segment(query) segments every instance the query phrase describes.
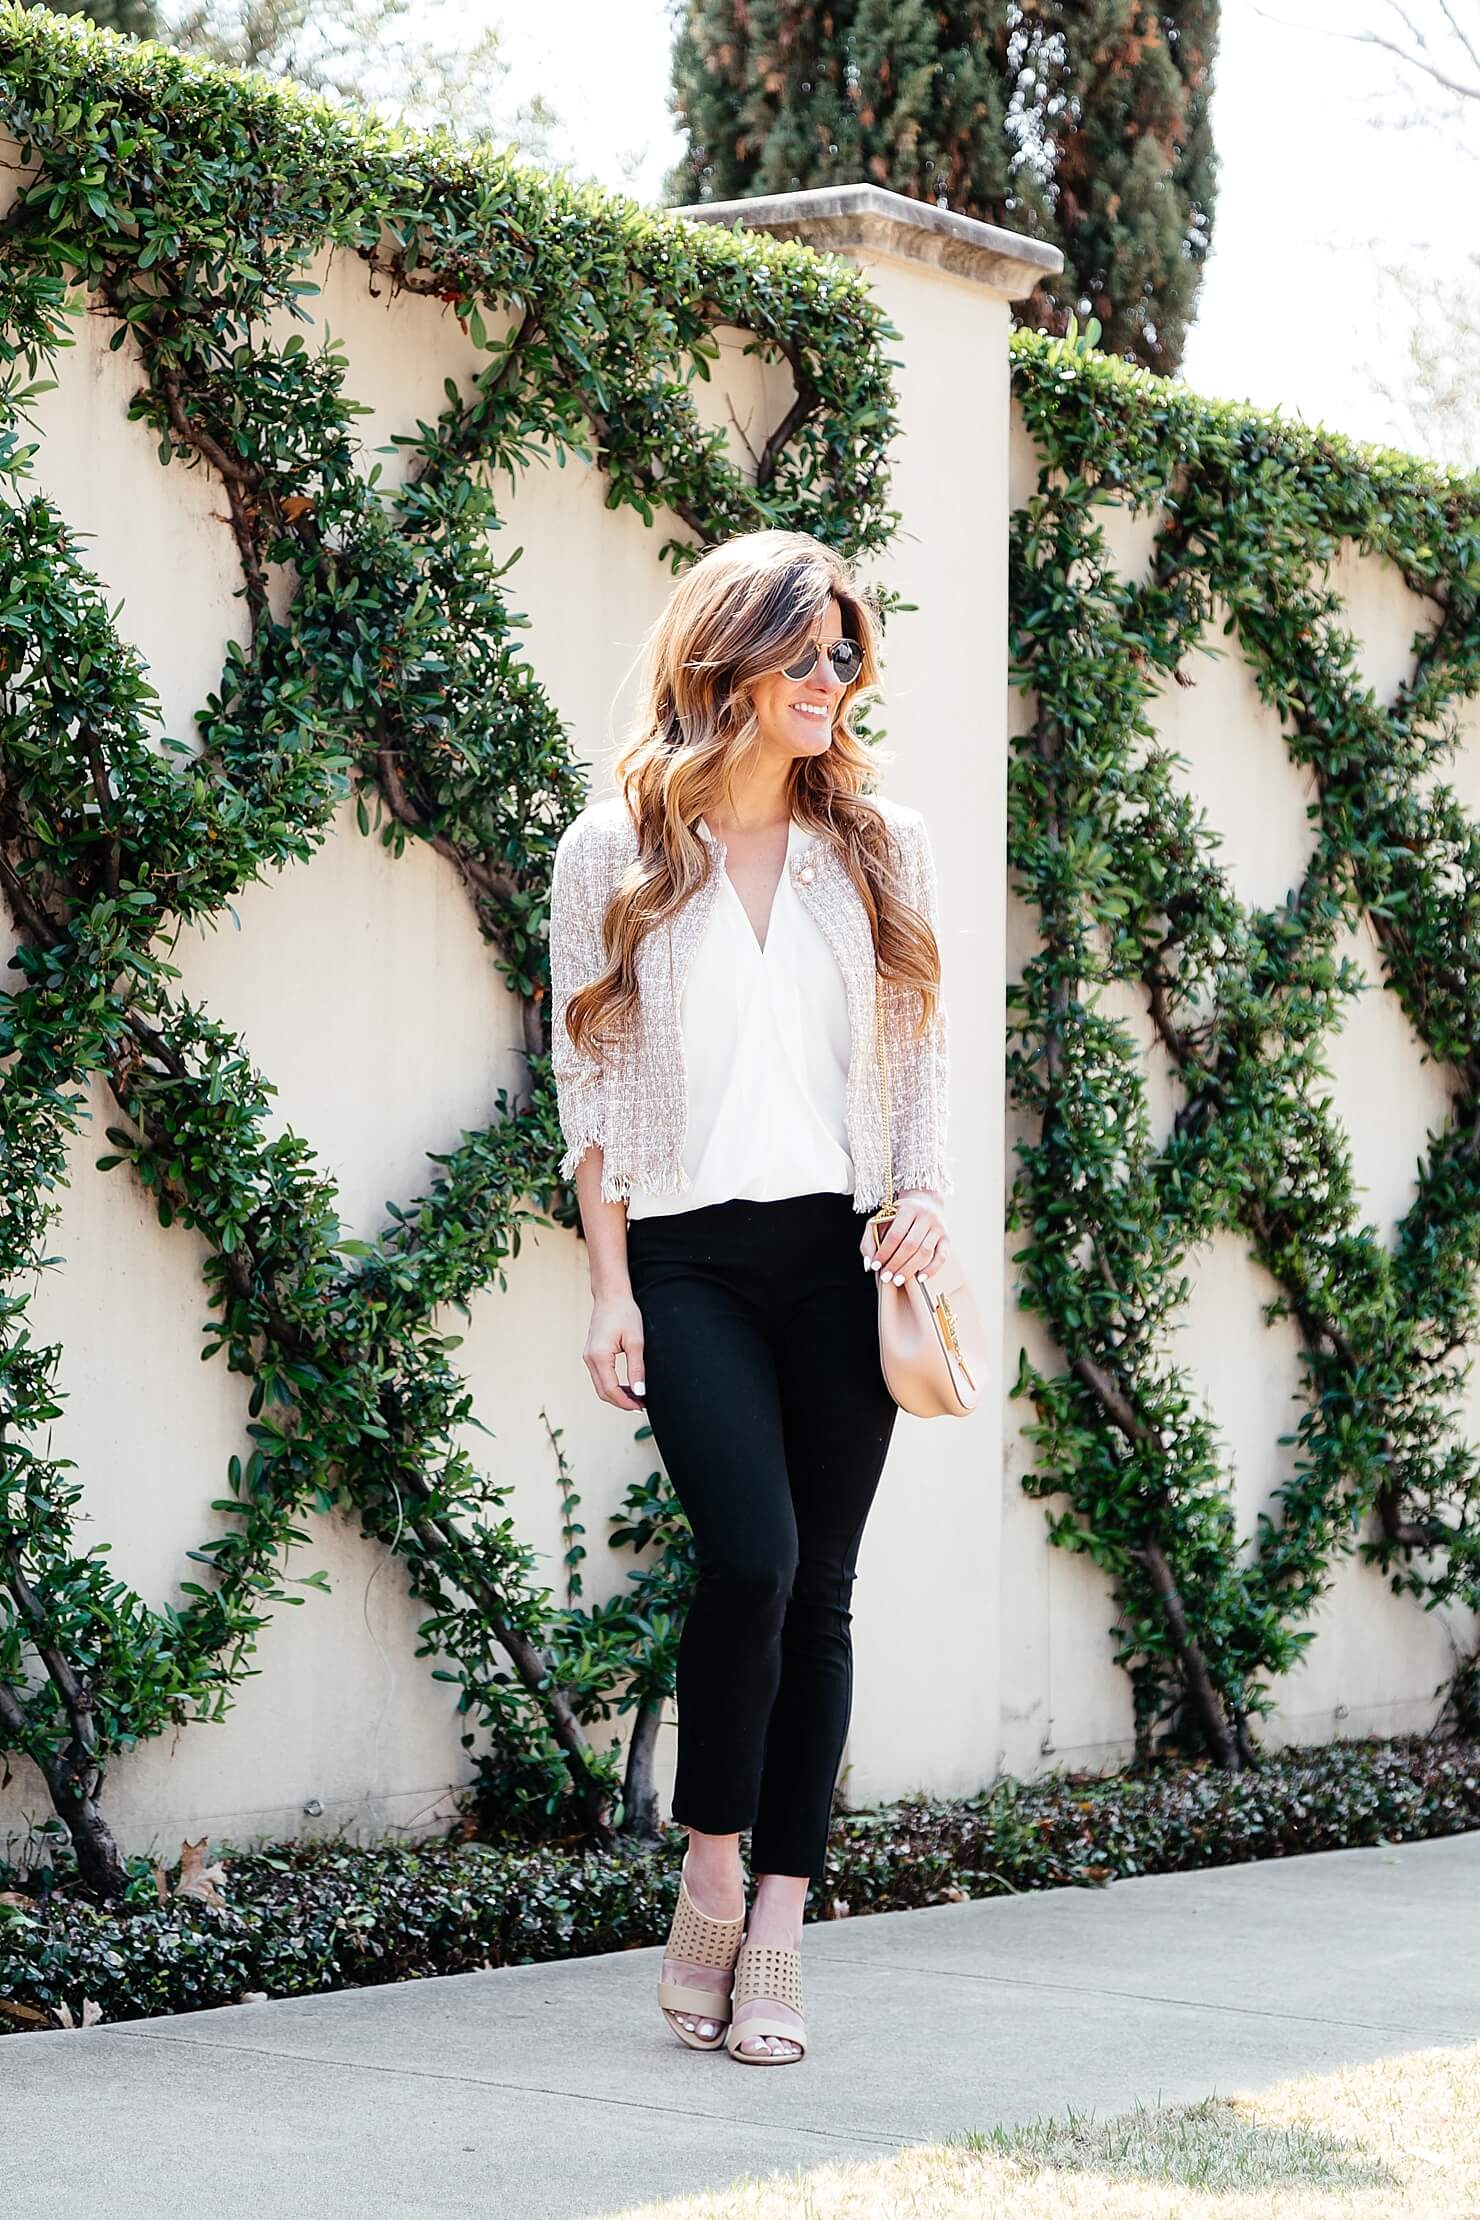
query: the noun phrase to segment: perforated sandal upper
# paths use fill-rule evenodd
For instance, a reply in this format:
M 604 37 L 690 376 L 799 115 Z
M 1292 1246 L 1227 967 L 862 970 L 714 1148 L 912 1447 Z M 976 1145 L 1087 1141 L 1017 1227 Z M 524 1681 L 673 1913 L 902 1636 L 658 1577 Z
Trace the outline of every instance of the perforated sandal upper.
M 730 1919 L 720 1919 L 704 1913 L 692 1901 L 681 1875 L 679 1894 L 666 1951 L 667 1956 L 690 1963 L 728 1970 L 735 1962 L 745 1924 L 744 1912 Z
M 796 1948 L 745 1944 L 739 1955 L 732 1992 L 732 2017 L 727 2042 L 731 2055 L 743 2064 L 792 2063 L 806 2053 L 807 2043 L 802 2015 L 801 1954 Z M 742 2020 L 737 2016 L 740 2005 L 762 2000 L 787 2006 L 799 2017 L 787 2023 L 775 2016 L 752 2012 Z M 748 2050 L 742 2047 L 763 2037 L 777 2038 L 792 2047 L 785 2053 L 759 2047 Z
M 800 1952 L 794 1948 L 745 1944 L 740 1951 L 732 1994 L 732 2007 L 758 1998 L 780 2003 L 801 2014 L 803 2009 Z

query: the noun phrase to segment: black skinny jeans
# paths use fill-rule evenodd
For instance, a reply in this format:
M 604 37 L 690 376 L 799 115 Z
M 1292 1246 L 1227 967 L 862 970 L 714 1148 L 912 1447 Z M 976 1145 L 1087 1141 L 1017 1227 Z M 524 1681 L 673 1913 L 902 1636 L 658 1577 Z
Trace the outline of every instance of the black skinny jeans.
M 859 1545 L 898 1415 L 878 1358 L 876 1286 L 860 1252 L 865 1220 L 845 1193 L 821 1192 L 765 1201 L 740 1198 L 627 1224 L 628 1273 L 644 1325 L 645 1405 L 659 1452 L 695 1538 L 698 1578 L 677 1655 L 678 1748 L 672 1809 L 675 1822 L 717 1835 L 751 1829 L 751 1871 L 822 1878 L 834 1788 L 850 1717 L 853 1681 L 850 1602 Z

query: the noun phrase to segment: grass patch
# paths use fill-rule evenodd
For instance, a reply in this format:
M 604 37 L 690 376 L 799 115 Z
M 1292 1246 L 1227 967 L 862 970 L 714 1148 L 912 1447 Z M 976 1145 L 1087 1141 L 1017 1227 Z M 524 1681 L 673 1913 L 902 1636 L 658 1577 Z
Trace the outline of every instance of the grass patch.
M 1400 2220 L 1473 2220 L 1480 2211 L 1480 2044 L 1416 2052 L 1196 2103 L 1145 2107 L 1098 2122 L 1091 2113 L 963 2132 L 941 2144 L 908 2148 L 892 2158 L 744 2178 L 723 2189 L 624 2209 L 592 2220 Z

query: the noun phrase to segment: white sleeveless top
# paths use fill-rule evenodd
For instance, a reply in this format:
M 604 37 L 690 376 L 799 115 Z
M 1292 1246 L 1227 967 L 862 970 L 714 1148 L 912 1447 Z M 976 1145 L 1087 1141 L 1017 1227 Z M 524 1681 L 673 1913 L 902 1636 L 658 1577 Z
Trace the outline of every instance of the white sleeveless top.
M 796 894 L 789 865 L 805 834 L 793 818 L 763 950 L 724 865 L 716 863 L 720 882 L 684 982 L 679 1014 L 686 1069 L 688 1117 L 681 1163 L 692 1184 L 677 1193 L 656 1193 L 633 1184 L 627 1219 L 684 1211 L 737 1197 L 765 1200 L 821 1191 L 854 1192 L 854 1165 L 846 1143 L 845 1109 L 851 1042 L 846 991 L 837 959 L 815 919 Z

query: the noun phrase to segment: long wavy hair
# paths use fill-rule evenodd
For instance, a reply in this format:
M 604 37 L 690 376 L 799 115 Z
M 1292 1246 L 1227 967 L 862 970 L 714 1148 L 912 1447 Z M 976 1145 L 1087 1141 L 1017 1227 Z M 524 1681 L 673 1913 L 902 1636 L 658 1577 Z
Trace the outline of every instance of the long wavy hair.
M 852 723 L 862 697 L 878 687 L 878 622 L 866 592 L 840 554 L 805 532 L 770 529 L 740 535 L 706 552 L 681 576 L 645 643 L 640 697 L 631 732 L 613 760 L 613 777 L 636 827 L 639 853 L 611 893 L 603 922 L 607 969 L 570 998 L 566 1015 L 571 1040 L 589 1053 L 636 1016 L 638 989 L 635 956 L 640 942 L 689 900 L 714 866 L 695 825 L 716 810 L 729 815 L 735 793 L 762 743 L 751 694 L 754 682 L 796 658 L 837 597 L 844 630 L 863 650 L 860 672 L 840 696 L 829 748 L 820 755 L 797 757 L 790 794 L 792 816 L 835 845 L 869 915 L 878 971 L 921 996 L 917 1033 L 923 1033 L 934 1014 L 941 978 L 938 944 L 926 918 L 902 898 L 898 855 L 886 821 L 864 792 L 878 752 L 858 737 Z

